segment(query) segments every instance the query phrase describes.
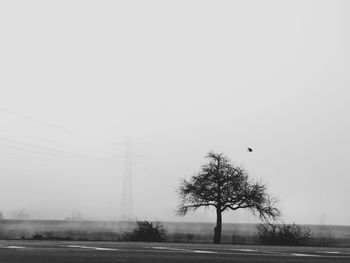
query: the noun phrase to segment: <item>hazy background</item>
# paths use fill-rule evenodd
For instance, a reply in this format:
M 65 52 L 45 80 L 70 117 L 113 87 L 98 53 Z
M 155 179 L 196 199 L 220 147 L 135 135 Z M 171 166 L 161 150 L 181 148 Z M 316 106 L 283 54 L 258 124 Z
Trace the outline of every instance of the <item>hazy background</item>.
M 140 156 L 133 165 L 134 189 L 134 211 L 137 218 L 179 221 L 214 221 L 214 211 L 202 211 L 182 218 L 174 215 L 178 202 L 176 190 L 181 179 L 190 177 L 198 171 L 205 155 L 210 150 L 225 152 L 236 164 L 245 167 L 252 177 L 264 179 L 272 194 L 279 197 L 285 222 L 321 224 L 350 224 L 349 200 L 350 103 L 350 1 L 326 1 L 48 1 L 0 1 L 0 209 L 7 218 L 22 216 L 31 218 L 60 219 L 79 213 L 86 219 L 119 219 L 124 161 L 118 157 L 126 152 L 121 143 L 130 137 L 135 143 L 134 152 Z M 249 213 L 241 211 L 225 215 L 224 222 L 257 222 Z M 246 151 L 247 146 L 255 149 L 251 154 Z

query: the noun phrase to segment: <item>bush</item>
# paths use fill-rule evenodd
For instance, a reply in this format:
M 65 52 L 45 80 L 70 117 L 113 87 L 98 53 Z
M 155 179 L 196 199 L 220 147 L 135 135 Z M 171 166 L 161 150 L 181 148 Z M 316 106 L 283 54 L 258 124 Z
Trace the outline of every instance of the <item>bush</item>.
M 134 241 L 153 242 L 164 242 L 166 239 L 166 231 L 162 225 L 158 222 L 152 223 L 154 222 L 142 221 L 137 221 L 137 227 L 131 233 L 127 233 L 125 234 L 123 239 L 126 241 Z
M 312 241 L 311 231 L 307 228 L 303 228 L 299 225 L 294 224 L 259 224 L 257 227 L 258 232 L 257 239 L 260 244 L 267 245 L 284 245 L 301 246 L 310 245 Z

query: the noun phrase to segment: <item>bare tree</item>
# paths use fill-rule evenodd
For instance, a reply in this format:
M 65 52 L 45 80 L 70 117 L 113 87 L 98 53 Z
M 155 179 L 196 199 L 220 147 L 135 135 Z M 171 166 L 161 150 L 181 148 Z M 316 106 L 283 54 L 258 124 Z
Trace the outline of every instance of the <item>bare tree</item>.
M 276 206 L 276 199 L 267 194 L 265 185 L 260 181 L 254 181 L 250 179 L 244 169 L 233 166 L 225 155 L 221 153 L 210 152 L 206 157 L 208 163 L 202 166 L 201 170 L 198 175 L 193 176 L 190 180 L 183 180 L 178 190 L 178 192 L 181 202 L 177 210 L 178 215 L 185 215 L 190 211 L 194 211 L 201 207 L 211 207 L 215 208 L 217 217 L 216 226 L 214 229 L 214 243 L 221 243 L 222 221 L 222 213 L 225 211 L 243 209 L 249 209 L 254 215 L 258 215 L 262 220 L 277 219 L 280 215 L 280 211 Z

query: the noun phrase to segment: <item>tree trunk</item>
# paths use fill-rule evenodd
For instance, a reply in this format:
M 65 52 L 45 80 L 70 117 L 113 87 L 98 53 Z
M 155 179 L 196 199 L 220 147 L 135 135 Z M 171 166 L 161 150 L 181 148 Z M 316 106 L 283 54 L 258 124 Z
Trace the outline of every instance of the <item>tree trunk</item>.
M 216 211 L 217 215 L 217 219 L 216 226 L 214 229 L 214 241 L 213 239 L 214 244 L 220 244 L 221 242 L 222 223 L 222 215 L 221 208 L 217 208 Z

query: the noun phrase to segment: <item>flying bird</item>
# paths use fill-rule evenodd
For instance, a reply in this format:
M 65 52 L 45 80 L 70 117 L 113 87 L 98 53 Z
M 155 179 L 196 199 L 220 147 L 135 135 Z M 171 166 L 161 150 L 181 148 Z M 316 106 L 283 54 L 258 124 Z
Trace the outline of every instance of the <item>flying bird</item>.
M 252 148 L 248 148 L 250 147 L 247 148 L 248 152 L 252 152 L 253 151 Z

